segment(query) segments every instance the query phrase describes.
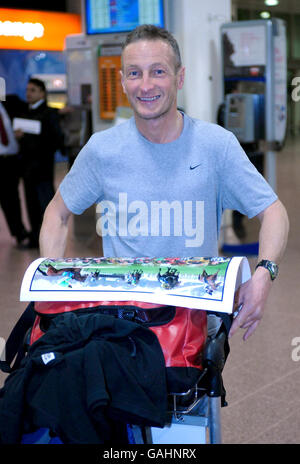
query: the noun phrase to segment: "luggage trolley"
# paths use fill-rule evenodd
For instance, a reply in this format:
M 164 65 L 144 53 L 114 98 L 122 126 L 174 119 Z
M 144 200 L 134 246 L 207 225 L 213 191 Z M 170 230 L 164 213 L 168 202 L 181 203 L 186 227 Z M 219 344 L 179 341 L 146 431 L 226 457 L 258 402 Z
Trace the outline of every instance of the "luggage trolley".
M 146 443 L 159 444 L 222 444 L 221 421 L 221 408 L 227 405 L 226 400 L 226 392 L 224 388 L 222 377 L 222 373 L 227 356 L 226 351 L 228 348 L 226 330 L 222 330 L 215 338 L 208 340 L 204 351 L 203 362 L 203 369 L 196 384 L 187 391 L 180 393 L 169 392 L 169 401 L 167 425 L 162 429 L 153 427 L 146 430 Z
M 168 392 L 168 404 L 165 428 L 151 427 L 144 427 L 132 425 L 133 444 L 203 444 L 207 443 L 218 444 L 222 443 L 221 430 L 221 407 L 226 406 L 226 392 L 223 385 L 222 373 L 229 349 L 226 330 L 223 323 L 221 328 L 215 337 L 207 339 L 202 357 L 202 366 L 197 381 L 186 391 Z M 24 338 L 24 351 L 19 349 L 19 362 L 32 342 L 31 336 L 38 337 L 42 336 L 40 320 L 35 318 L 33 325 L 29 315 L 25 312 L 23 316 L 30 327 Z M 15 344 L 15 335 L 14 330 L 8 342 Z M 33 303 L 27 307 L 27 311 L 32 310 Z M 19 321 L 16 326 L 19 330 L 22 325 Z M 24 329 L 29 327 L 24 324 Z M 19 368 L 15 364 L 14 369 Z
M 132 322 L 138 322 L 137 316 L 144 316 L 138 320 L 144 324 L 151 311 L 156 310 L 165 318 L 166 313 L 170 319 L 164 322 L 159 319 L 158 327 L 148 326 L 156 335 L 165 355 L 165 347 L 162 342 L 164 338 L 173 355 L 173 344 L 178 353 L 187 348 L 190 356 L 193 349 L 192 374 L 183 374 L 183 381 L 176 385 L 175 389 L 168 388 L 167 414 L 164 428 L 150 426 L 130 425 L 133 439 L 128 443 L 143 444 L 202 444 L 206 443 L 217 444 L 222 443 L 221 422 L 221 408 L 226 405 L 226 393 L 223 383 L 222 374 L 229 351 L 228 335 L 233 315 L 208 311 L 202 311 L 180 307 L 160 305 L 150 303 L 150 307 L 134 301 L 110 301 L 103 297 L 102 303 L 98 301 L 85 303 L 85 299 L 59 300 L 61 308 L 49 313 L 48 303 L 44 312 L 34 310 L 37 299 L 29 305 L 15 326 L 7 342 L 7 347 L 12 348 L 6 361 L 1 361 L 0 368 L 6 372 L 11 372 L 11 362 L 15 359 L 13 370 L 17 369 L 26 353 L 26 349 L 46 332 L 47 324 L 43 326 L 41 317 L 47 315 L 49 320 L 62 312 L 75 311 L 78 307 L 83 308 L 94 309 L 100 314 L 109 314 L 122 319 L 126 319 L 128 314 Z M 219 322 L 216 326 L 216 330 L 200 333 L 199 328 L 205 314 L 216 316 Z M 67 282 L 69 287 L 72 280 L 81 281 L 82 277 L 77 266 L 68 270 Z M 160 339 L 157 333 L 163 328 L 164 334 Z M 51 268 L 51 275 L 57 276 L 58 272 Z M 176 327 L 180 329 L 181 333 L 177 338 Z M 140 275 L 136 276 L 135 284 L 139 281 Z M 19 349 L 21 340 L 25 348 Z M 194 363 L 194 359 L 200 359 L 199 363 Z M 65 273 L 60 275 L 66 280 Z M 69 310 L 65 307 L 69 301 Z M 131 319 L 133 312 L 135 319 Z M 157 314 L 154 318 L 157 323 Z M 168 313 L 165 308 L 170 308 Z M 53 299 L 54 304 L 58 300 Z

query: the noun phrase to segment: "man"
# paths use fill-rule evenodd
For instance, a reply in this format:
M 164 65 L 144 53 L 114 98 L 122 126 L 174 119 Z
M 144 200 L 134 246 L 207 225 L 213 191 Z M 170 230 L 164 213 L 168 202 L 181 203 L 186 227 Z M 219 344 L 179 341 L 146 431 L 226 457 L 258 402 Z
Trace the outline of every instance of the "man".
M 40 130 L 37 129 L 36 133 L 25 133 L 18 128 L 15 132 L 20 144 L 21 172 L 24 182 L 27 209 L 31 227 L 31 235 L 29 244 L 29 248 L 37 248 L 40 229 L 42 222 L 44 212 L 48 204 L 53 197 L 54 193 L 53 179 L 54 177 L 54 153 L 62 144 L 62 136 L 57 113 L 54 109 L 48 107 L 46 100 L 46 88 L 44 82 L 38 79 L 32 78 L 28 81 L 26 92 L 26 98 L 28 105 L 28 109 L 22 114 L 22 118 L 36 120 L 40 125 Z
M 79 155 L 46 211 L 40 237 L 41 255 L 52 257 L 63 256 L 66 242 L 68 222 L 71 212 L 79 214 L 96 201 L 101 217 L 100 221 L 105 256 L 216 256 L 218 251 L 217 240 L 223 210 L 227 208 L 239 210 L 250 217 L 258 216 L 261 222 L 259 261 L 267 260 L 278 264 L 283 254 L 287 239 L 288 221 L 285 209 L 272 190 L 250 162 L 233 135 L 219 126 L 190 118 L 177 110 L 177 92 L 183 87 L 185 70 L 182 66 L 177 43 L 168 32 L 145 24 L 129 34 L 123 48 L 121 77 L 123 88 L 128 97 L 134 112 L 134 118 L 121 125 L 93 135 Z M 250 280 L 240 288 L 236 296 L 235 309 L 243 305 L 231 328 L 231 336 L 239 326 L 246 329 L 244 340 L 253 333 L 262 317 L 264 306 L 272 284 L 269 270 L 264 267 L 273 264 L 263 262 L 256 270 Z
M 18 155 L 19 147 L 14 135 L 12 127 L 12 119 L 20 114 L 26 104 L 16 95 L 7 95 L 5 101 L 0 104 L 0 203 L 8 226 L 11 234 L 16 239 L 18 246 L 22 246 L 26 241 L 28 237 L 28 233 L 25 228 L 22 219 L 21 206 L 19 194 L 19 189 L 20 169 Z

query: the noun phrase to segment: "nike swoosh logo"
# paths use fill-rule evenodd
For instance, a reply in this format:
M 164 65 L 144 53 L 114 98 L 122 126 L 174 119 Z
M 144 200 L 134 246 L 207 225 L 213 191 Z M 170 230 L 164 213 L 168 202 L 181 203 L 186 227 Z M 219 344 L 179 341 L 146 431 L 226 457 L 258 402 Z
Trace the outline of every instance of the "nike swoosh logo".
M 191 170 L 195 169 L 201 165 L 201 164 L 201 163 L 194 166 L 190 166 L 190 170 Z

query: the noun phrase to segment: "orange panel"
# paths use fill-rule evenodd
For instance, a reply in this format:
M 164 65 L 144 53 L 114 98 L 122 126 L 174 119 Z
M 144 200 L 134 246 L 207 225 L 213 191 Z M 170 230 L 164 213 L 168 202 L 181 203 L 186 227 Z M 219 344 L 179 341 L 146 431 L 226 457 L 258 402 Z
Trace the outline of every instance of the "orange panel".
M 60 51 L 64 49 L 64 42 L 66 35 L 81 33 L 81 19 L 80 15 L 75 14 L 13 9 L 4 9 L 0 8 L 0 49 L 7 49 L 46 50 L 56 50 Z
M 98 60 L 100 95 L 100 119 L 115 119 L 116 111 L 117 106 L 130 106 L 126 96 L 123 92 L 120 75 L 121 65 L 121 55 L 113 56 L 100 56 Z

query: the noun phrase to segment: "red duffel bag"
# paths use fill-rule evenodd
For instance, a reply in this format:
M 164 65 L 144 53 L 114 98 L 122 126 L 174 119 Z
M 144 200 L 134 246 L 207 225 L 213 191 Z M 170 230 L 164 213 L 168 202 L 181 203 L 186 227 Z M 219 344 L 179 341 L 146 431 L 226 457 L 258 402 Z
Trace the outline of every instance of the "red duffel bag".
M 40 338 L 47 330 L 53 317 L 65 312 L 74 311 L 80 318 L 80 314 L 88 312 L 96 312 L 100 314 L 107 314 L 132 321 L 150 329 L 157 336 L 165 358 L 167 380 L 169 392 L 184 392 L 196 384 L 202 370 L 202 356 L 207 334 L 207 325 L 206 312 L 199 310 L 132 301 L 99 301 L 97 302 L 34 302 L 34 309 L 36 316 L 30 335 L 30 345 Z

